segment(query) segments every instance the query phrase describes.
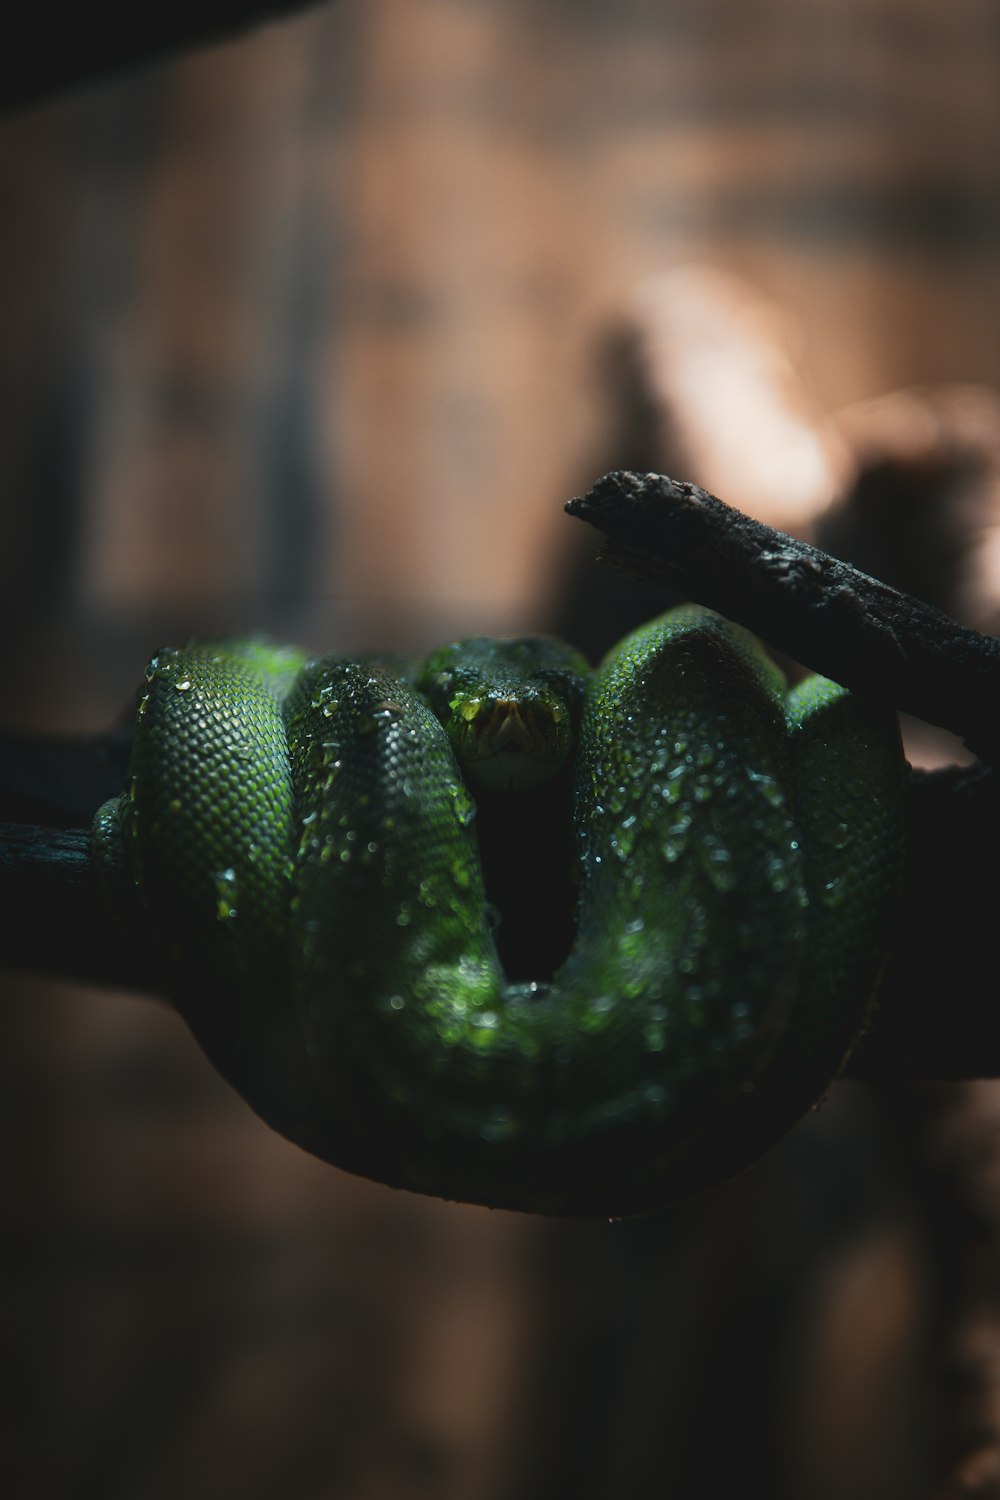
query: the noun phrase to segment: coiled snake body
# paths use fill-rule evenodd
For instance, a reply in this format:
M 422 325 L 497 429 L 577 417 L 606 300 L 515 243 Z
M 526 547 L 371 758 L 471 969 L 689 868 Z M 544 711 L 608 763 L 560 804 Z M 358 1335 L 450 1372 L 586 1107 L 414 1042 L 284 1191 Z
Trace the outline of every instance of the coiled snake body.
M 793 689 L 748 633 L 706 610 L 685 606 L 629 635 L 593 674 L 570 649 L 551 642 L 461 643 L 431 655 L 416 672 L 250 644 L 165 650 L 152 660 L 141 692 L 129 784 L 95 819 L 94 852 L 117 910 L 147 926 L 172 997 L 223 1070 L 270 1122 L 320 1156 L 388 1183 L 462 1200 L 552 1212 L 613 1214 L 637 1211 L 733 1172 L 774 1142 L 821 1096 L 864 1027 L 901 868 L 905 768 L 895 718 L 816 676 Z M 551 973 L 505 978 L 478 838 L 477 802 L 533 795 L 565 812 L 577 847 L 557 850 L 552 884 L 575 906 L 575 936 Z M 503 813 L 489 820 L 490 841 L 518 832 L 505 857 L 510 890 L 553 850 Z

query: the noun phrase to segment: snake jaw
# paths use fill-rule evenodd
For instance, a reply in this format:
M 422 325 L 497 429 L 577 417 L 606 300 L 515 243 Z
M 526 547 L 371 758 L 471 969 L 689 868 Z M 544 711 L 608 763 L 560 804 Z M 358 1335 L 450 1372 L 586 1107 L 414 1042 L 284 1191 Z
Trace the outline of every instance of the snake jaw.
M 459 699 L 452 705 L 454 734 L 462 765 L 469 777 L 481 785 L 500 790 L 521 789 L 534 785 L 552 776 L 564 762 L 570 746 L 569 728 L 561 705 L 541 699 L 492 695 L 484 699 L 470 698 Z

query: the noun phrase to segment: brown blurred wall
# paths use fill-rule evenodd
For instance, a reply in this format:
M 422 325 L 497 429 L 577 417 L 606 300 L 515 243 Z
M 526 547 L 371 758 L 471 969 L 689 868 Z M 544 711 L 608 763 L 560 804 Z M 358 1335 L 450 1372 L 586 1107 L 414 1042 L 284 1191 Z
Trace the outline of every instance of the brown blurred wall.
M 744 274 L 793 319 L 821 401 L 831 407 L 915 382 L 1000 379 L 1000 218 L 995 151 L 1000 128 L 1000 17 L 988 0 L 616 0 L 341 0 L 240 41 L 80 92 L 0 126 L 0 567 L 7 727 L 100 728 L 127 700 L 148 652 L 166 638 L 260 626 L 323 648 L 428 644 L 454 633 L 545 625 L 566 497 L 595 478 L 608 432 L 595 352 L 642 277 L 693 260 Z M 716 1308 L 689 1223 L 624 1244 L 611 1225 L 559 1232 L 560 1274 L 551 1271 L 547 1225 L 396 1196 L 318 1166 L 265 1130 L 211 1073 L 174 1017 L 148 1001 L 9 979 L 0 1020 L 0 1089 L 6 1121 L 0 1299 L 9 1495 L 480 1496 L 544 1494 L 554 1430 L 576 1434 L 576 1495 L 614 1495 L 626 1437 L 635 1493 L 670 1460 L 687 1467 L 671 1494 L 702 1494 L 683 1446 L 684 1370 L 640 1349 L 644 1307 L 654 1308 L 663 1353 L 678 1325 L 698 1345 L 691 1307 Z M 570 1350 L 596 1404 L 571 1428 L 553 1387 L 541 1396 L 538 1351 Z M 641 1389 L 656 1418 L 639 1433 L 623 1408 L 600 1442 L 602 1349 L 620 1392 Z M 562 1413 L 554 1429 L 524 1419 L 525 1392 Z M 631 1355 L 596 1306 L 624 1307 Z M 917 1492 L 869 1470 L 873 1496 Z M 696 1290 L 667 1304 L 668 1264 Z

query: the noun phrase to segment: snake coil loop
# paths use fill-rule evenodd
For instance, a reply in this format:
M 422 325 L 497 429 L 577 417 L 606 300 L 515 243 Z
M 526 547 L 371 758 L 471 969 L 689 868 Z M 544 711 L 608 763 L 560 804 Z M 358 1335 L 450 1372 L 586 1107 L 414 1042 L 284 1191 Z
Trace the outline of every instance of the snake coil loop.
M 393 1185 L 473 1202 L 553 1213 L 616 1214 L 640 1211 L 729 1175 L 765 1150 L 823 1095 L 866 1024 L 901 875 L 905 766 L 895 717 L 814 676 L 792 690 L 753 637 L 709 611 L 686 605 L 633 633 L 592 674 L 570 649 L 551 642 L 455 643 L 412 672 L 251 643 L 193 646 L 156 655 L 140 694 L 130 778 L 121 798 L 97 814 L 94 849 L 119 912 L 146 924 L 173 999 L 212 1058 L 270 1124 L 327 1160 Z M 543 855 L 514 813 L 484 814 L 534 794 L 538 810 L 565 802 L 577 848 L 556 851 L 553 884 L 575 891 L 575 938 L 551 972 L 509 979 L 503 972 L 489 897 L 490 842 L 519 832 L 511 888 Z

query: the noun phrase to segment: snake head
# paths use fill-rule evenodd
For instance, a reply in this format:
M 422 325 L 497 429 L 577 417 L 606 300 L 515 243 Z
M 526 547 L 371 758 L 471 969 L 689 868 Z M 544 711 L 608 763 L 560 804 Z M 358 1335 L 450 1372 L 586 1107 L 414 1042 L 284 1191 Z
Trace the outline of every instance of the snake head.
M 576 737 L 588 665 L 573 648 L 544 637 L 502 639 L 471 638 L 449 644 L 428 657 L 417 684 L 446 731 L 463 772 L 470 781 L 495 790 L 522 789 L 550 778 L 566 761 Z

